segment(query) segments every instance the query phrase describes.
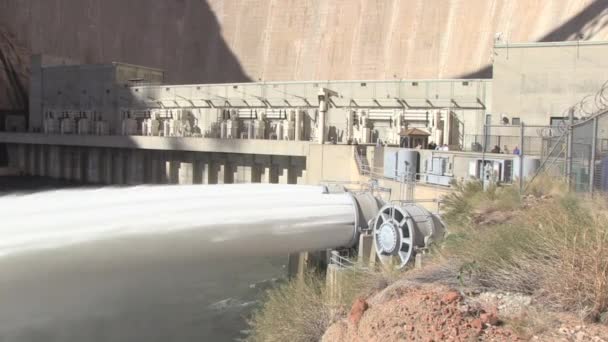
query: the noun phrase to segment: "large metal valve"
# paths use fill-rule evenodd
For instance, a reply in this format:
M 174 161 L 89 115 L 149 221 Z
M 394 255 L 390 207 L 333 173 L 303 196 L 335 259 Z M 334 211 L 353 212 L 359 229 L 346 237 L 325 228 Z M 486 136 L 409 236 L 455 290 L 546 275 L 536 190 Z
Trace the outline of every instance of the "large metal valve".
M 403 268 L 412 258 L 419 249 L 427 247 L 433 242 L 443 238 L 445 229 L 438 217 L 419 205 L 411 204 L 401 205 L 390 203 L 381 208 L 376 217 L 373 227 L 374 243 L 377 255 L 381 262 L 388 266 L 393 266 L 397 268 Z

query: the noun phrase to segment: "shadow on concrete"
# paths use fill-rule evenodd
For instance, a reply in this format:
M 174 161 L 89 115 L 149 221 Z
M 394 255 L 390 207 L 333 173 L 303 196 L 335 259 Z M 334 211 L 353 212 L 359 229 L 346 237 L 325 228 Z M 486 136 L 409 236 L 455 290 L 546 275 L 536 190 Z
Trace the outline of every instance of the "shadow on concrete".
M 69 188 L 92 187 L 80 183 L 64 180 L 52 179 L 47 177 L 25 176 L 0 176 L 0 196 L 10 194 L 12 195 L 18 193 L 31 193 Z
M 539 39 L 538 42 L 550 42 L 578 40 L 588 40 L 594 37 L 601 30 L 608 25 L 608 0 L 596 0 L 576 15 L 558 27 Z M 458 78 L 472 79 L 483 78 L 492 78 L 493 74 L 492 65 L 488 65 L 476 71 L 459 76 Z
M 7 10 L 0 14 L 0 19 L 32 53 L 41 53 L 75 59 L 85 63 L 104 63 L 117 61 L 165 69 L 168 83 L 217 83 L 250 81 L 239 61 L 222 37 L 220 24 L 214 12 L 206 0 L 129 0 L 93 0 L 89 1 L 73 0 L 7 0 Z
M 23 113 L 27 112 L 28 106 L 28 85 L 27 80 L 29 76 L 29 51 L 18 44 L 15 36 L 11 34 L 6 27 L 0 24 L 0 125 L 0 130 L 4 124 L 4 118 L 7 113 Z

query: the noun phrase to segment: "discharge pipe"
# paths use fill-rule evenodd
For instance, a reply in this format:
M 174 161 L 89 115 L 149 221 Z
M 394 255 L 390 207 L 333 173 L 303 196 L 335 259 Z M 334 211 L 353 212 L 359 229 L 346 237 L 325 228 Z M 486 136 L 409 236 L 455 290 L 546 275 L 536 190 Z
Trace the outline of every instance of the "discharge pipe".
M 51 191 L 26 195 L 13 195 L 0 197 L 0 216 L 3 222 L 0 228 L 0 257 L 35 253 L 77 249 L 82 252 L 104 248 L 125 257 L 154 254 L 165 255 L 186 251 L 210 256 L 233 255 L 254 256 L 353 246 L 357 240 L 359 225 L 366 225 L 381 205 L 372 195 L 330 191 L 327 187 L 265 184 L 235 184 L 229 185 L 186 186 L 142 186 L 126 188 L 110 188 Z M 362 209 L 358 201 L 366 203 L 370 208 Z
M 346 192 L 343 187 L 264 184 L 229 184 L 225 185 L 161 186 L 142 186 L 123 188 L 82 189 L 50 191 L 33 194 L 0 196 L 0 263 L 5 258 L 15 259 L 23 256 L 34 258 L 74 253 L 84 260 L 108 253 L 123 260 L 154 259 L 187 257 L 192 258 L 278 255 L 303 251 L 355 247 L 361 232 L 373 232 L 376 249 L 381 261 L 388 264 L 393 256 L 398 258 L 397 267 L 404 267 L 416 251 L 443 236 L 443 226 L 436 217 L 423 208 L 412 204 L 404 205 L 386 204 L 368 192 L 356 193 Z

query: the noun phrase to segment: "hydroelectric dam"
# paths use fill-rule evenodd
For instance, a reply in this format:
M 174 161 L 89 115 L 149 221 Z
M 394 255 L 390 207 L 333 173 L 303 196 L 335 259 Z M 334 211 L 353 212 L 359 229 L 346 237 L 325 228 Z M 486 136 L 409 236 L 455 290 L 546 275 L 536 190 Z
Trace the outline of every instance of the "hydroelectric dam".
M 247 327 L 239 309 L 255 306 L 255 295 L 284 275 L 299 277 L 308 269 L 327 269 L 329 290 L 353 260 L 369 265 L 406 268 L 447 230 L 439 218 L 441 198 L 459 181 L 484 179 L 514 185 L 542 168 L 541 159 L 568 121 L 573 122 L 572 105 L 601 89 L 608 78 L 608 36 L 606 0 L 531 1 L 362 1 L 308 2 L 196 0 L 172 1 L 49 1 L 7 0 L 0 13 L 0 130 L 0 175 L 8 174 L 96 187 L 6 195 L 0 182 L 0 342 L 155 341 L 220 341 Z M 603 157 L 603 149 L 572 174 L 580 184 L 594 185 L 593 175 Z M 608 131 L 596 130 L 597 139 L 608 139 Z

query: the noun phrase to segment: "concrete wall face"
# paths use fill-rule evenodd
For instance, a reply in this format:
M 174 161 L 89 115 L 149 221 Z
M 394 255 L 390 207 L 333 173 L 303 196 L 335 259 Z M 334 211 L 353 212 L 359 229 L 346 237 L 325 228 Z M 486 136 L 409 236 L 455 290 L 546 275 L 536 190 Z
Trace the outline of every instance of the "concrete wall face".
M 581 42 L 566 44 L 561 43 L 531 46 L 500 46 L 495 49 L 492 118 L 493 124 L 500 124 L 501 117 L 518 118 L 530 125 L 549 125 L 551 117 L 568 117 L 567 110 L 588 95 L 594 96 L 608 78 L 608 43 L 589 43 Z

